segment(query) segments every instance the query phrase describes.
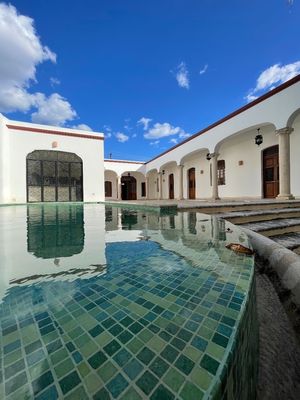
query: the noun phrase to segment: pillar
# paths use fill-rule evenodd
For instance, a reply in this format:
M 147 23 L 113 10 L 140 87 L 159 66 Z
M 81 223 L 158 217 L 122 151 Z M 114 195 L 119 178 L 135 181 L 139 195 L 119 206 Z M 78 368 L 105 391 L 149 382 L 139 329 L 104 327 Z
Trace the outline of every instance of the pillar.
M 179 191 L 178 200 L 182 200 L 184 198 L 183 195 L 183 167 L 184 167 L 183 165 L 179 165 L 178 167 L 179 171 L 178 176 L 179 181 L 178 183 L 179 187 Z
M 294 199 L 294 197 L 291 193 L 290 178 L 290 135 L 293 130 L 294 129 L 287 127 L 275 131 L 279 139 L 279 195 L 276 197 L 280 200 Z
M 121 200 L 121 178 L 119 175 L 117 178 L 117 200 Z
M 211 197 L 213 201 L 219 200 L 218 187 L 218 158 L 219 154 L 217 153 L 212 153 L 210 154 L 211 158 L 211 162 L 212 176 L 212 197 Z
M 159 200 L 162 200 L 162 178 L 163 180 L 162 175 L 162 173 L 161 172 L 158 174 L 159 178 Z

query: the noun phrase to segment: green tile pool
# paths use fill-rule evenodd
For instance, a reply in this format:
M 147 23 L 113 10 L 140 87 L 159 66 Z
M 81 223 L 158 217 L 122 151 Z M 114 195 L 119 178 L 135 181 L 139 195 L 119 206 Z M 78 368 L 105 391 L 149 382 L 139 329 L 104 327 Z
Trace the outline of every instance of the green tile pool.
M 222 220 L 195 212 L 162 215 L 148 210 L 135 210 L 92 204 L 39 204 L 27 206 L 0 207 L 0 252 L 1 266 L 0 289 L 0 399 L 95 399 L 150 400 L 255 399 L 258 343 L 254 279 L 254 260 L 252 256 L 237 255 L 224 246 L 232 242 L 249 246 L 247 237 L 240 229 Z

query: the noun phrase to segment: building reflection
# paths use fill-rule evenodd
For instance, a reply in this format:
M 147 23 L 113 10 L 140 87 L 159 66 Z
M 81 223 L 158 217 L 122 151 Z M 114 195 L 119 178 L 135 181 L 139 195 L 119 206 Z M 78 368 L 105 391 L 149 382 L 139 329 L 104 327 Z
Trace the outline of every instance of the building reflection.
M 84 214 L 82 205 L 48 205 L 39 207 L 32 206 L 27 207 L 27 244 L 28 252 L 39 258 L 48 259 L 54 259 L 54 263 L 58 266 L 60 257 L 69 257 L 73 255 L 81 253 L 84 247 Z

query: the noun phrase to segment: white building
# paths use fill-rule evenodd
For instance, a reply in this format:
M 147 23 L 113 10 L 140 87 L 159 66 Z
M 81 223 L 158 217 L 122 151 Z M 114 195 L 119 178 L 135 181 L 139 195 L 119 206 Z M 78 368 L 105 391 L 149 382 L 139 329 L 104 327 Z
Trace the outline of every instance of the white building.
M 300 75 L 292 79 L 211 125 L 182 142 L 143 164 L 128 161 L 104 160 L 105 171 L 106 199 L 112 199 L 190 199 L 247 198 L 269 198 L 290 199 L 295 196 L 300 197 L 300 92 Z M 146 189 L 146 193 L 142 193 L 142 184 Z M 260 146 L 255 143 L 262 140 Z
M 12 121 L 0 115 L 0 203 L 19 203 L 45 201 L 77 201 L 92 202 L 104 200 L 104 189 L 106 200 L 172 199 L 267 198 L 289 199 L 295 197 L 300 197 L 300 159 L 300 75 L 294 78 L 234 112 L 145 163 L 136 161 L 116 160 L 103 160 L 103 134 L 91 132 Z M 260 145 L 255 144 L 262 141 Z

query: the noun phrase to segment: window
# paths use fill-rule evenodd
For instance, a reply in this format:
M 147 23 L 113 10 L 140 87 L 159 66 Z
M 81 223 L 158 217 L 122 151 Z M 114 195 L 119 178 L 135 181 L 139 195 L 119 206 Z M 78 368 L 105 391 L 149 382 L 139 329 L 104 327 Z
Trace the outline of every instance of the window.
M 225 160 L 218 160 L 218 169 L 217 173 L 218 181 L 218 185 L 225 185 Z
M 112 182 L 110 181 L 105 181 L 105 197 L 112 197 Z
M 147 183 L 143 182 L 141 184 L 141 195 L 142 197 L 146 197 L 146 184 Z

